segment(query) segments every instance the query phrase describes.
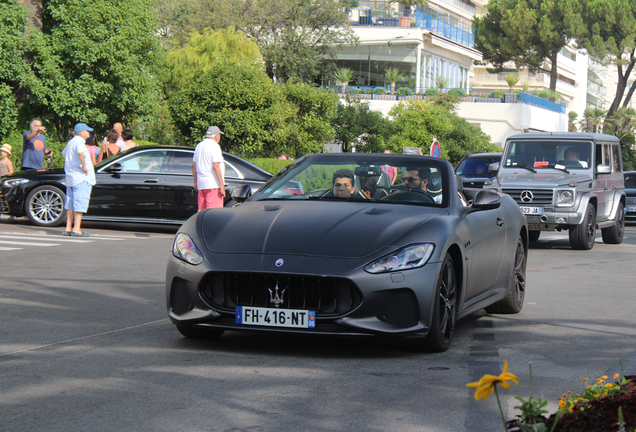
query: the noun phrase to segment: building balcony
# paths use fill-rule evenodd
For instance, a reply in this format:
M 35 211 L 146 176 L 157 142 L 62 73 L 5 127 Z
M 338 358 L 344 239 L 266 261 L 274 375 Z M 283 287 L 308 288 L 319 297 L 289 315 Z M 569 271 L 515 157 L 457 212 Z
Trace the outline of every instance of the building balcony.
M 355 26 L 405 27 L 415 27 L 426 30 L 460 44 L 474 49 L 474 30 L 471 25 L 463 22 L 451 16 L 442 14 L 429 8 L 415 7 L 398 8 L 395 3 L 387 3 L 385 7 L 367 7 L 363 5 L 344 9 L 348 12 L 350 25 Z M 355 2 L 359 5 L 363 2 Z

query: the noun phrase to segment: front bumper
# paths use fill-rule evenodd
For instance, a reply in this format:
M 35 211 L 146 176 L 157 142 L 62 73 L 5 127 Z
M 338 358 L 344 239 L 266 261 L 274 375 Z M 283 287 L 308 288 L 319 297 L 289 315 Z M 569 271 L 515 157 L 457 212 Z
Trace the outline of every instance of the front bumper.
M 339 259 L 320 257 L 284 256 L 285 272 L 278 269 L 272 264 L 282 256 L 214 254 L 206 253 L 206 260 L 196 267 L 171 256 L 168 260 L 166 276 L 166 299 L 168 316 L 174 324 L 204 328 L 221 328 L 235 330 L 252 330 L 317 334 L 352 335 L 376 335 L 396 337 L 424 337 L 428 334 L 432 304 L 440 263 L 427 263 L 424 267 L 401 272 L 378 274 L 370 274 L 361 269 L 369 260 Z M 282 279 L 292 274 L 294 278 L 348 280 L 359 291 L 361 298 L 353 308 L 343 313 L 336 311 L 316 312 L 316 329 L 308 329 L 256 326 L 236 323 L 233 309 L 213 305 L 209 294 L 204 292 L 209 286 L 210 275 L 219 274 L 219 269 L 223 269 L 223 273 L 267 275 Z M 316 269 L 325 269 L 324 274 L 316 274 Z M 210 265 L 210 261 L 214 261 L 214 266 Z
M 566 229 L 572 226 L 579 225 L 583 219 L 583 214 L 575 211 L 570 212 L 564 211 L 555 211 L 552 209 L 547 210 L 544 207 L 541 215 L 530 214 L 526 214 L 526 218 L 528 223 L 528 229 L 534 231 L 551 231 L 561 229 Z

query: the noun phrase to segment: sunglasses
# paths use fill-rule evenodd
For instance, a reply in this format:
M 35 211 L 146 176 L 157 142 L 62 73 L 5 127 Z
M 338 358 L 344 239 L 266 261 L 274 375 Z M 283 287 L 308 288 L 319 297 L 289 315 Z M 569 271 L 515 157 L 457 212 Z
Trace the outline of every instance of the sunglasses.
M 404 177 L 404 182 L 413 182 L 417 180 L 423 180 L 422 178 L 414 177 Z

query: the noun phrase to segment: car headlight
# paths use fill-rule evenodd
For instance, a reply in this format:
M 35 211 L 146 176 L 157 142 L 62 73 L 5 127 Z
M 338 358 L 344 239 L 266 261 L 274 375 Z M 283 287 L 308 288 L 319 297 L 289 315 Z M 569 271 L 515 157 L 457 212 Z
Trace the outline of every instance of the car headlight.
M 575 201 L 575 190 L 571 189 L 561 189 L 556 191 L 555 199 L 555 203 L 557 207 L 569 207 L 574 205 Z
M 178 233 L 174 241 L 172 251 L 174 256 L 193 265 L 197 265 L 203 262 L 203 256 L 198 249 L 189 235 L 182 233 Z
M 424 266 L 430 258 L 435 248 L 433 244 L 425 243 L 427 244 L 415 244 L 402 248 L 371 263 L 365 266 L 364 270 L 373 274 L 418 268 Z
M 2 186 L 5 187 L 12 187 L 27 183 L 29 181 L 28 179 L 20 178 L 16 178 L 12 179 L 7 179 L 2 182 Z

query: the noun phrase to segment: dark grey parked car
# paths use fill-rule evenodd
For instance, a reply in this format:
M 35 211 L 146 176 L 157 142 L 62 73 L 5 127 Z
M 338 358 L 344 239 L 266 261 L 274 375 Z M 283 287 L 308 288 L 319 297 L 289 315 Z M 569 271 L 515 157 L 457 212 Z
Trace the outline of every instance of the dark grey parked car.
M 494 313 L 518 313 L 524 304 L 528 233 L 525 217 L 509 195 L 481 189 L 470 206 L 460 199 L 461 188 L 448 161 L 423 155 L 355 154 L 322 154 L 303 157 L 276 176 L 238 207 L 205 210 L 188 219 L 177 233 L 166 272 L 166 299 L 169 318 L 185 337 L 217 338 L 227 329 L 343 335 L 369 335 L 408 338 L 419 348 L 442 352 L 450 347 L 456 321 L 483 307 Z M 393 185 L 385 171 L 397 167 L 397 179 Z M 301 186 L 302 195 L 286 190 L 293 181 Z M 242 200 L 247 195 L 244 187 L 236 189 L 235 199 Z
M 197 195 L 193 190 L 192 163 L 194 148 L 175 146 L 142 146 L 126 151 L 96 165 L 96 184 L 92 190 L 90 204 L 83 220 L 179 224 L 197 212 Z M 66 220 L 65 199 L 65 176 L 63 168 L 36 172 L 20 172 L 0 179 L 0 213 L 16 216 L 27 216 L 36 226 L 58 226 Z M 236 156 L 224 153 L 225 165 L 225 179 L 227 191 L 226 204 L 230 201 L 230 191 L 235 187 L 247 184 L 255 191 L 271 178 L 271 174 Z M 154 162 L 159 164 L 154 169 Z
M 625 218 L 627 221 L 634 222 L 636 221 L 636 171 L 628 171 L 624 173 L 625 188 L 626 200 L 626 211 Z

